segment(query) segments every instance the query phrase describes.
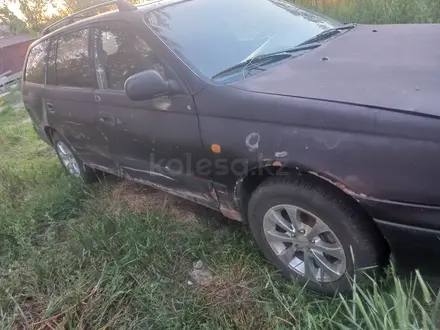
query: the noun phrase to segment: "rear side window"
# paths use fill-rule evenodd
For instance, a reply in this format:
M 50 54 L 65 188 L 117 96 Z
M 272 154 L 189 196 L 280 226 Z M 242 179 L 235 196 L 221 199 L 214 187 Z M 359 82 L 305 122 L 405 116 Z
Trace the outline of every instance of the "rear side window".
M 30 50 L 25 70 L 25 81 L 40 84 L 44 84 L 45 82 L 46 63 L 47 55 L 48 40 L 46 40 L 36 45 Z
M 88 29 L 84 29 L 61 35 L 57 40 L 56 65 L 56 84 L 60 86 L 79 87 L 93 87 L 93 81 L 89 63 L 88 34 L 89 36 Z

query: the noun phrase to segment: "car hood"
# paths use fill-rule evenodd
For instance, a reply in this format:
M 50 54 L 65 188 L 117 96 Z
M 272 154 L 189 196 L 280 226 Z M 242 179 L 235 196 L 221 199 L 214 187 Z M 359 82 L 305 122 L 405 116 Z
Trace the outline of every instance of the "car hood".
M 435 115 L 440 115 L 440 24 L 422 24 L 420 25 L 359 25 L 346 33 L 327 42 L 317 49 L 309 51 L 303 55 L 286 61 L 274 68 L 265 72 L 240 81 L 232 85 L 237 88 L 256 92 L 324 100 L 400 110 Z

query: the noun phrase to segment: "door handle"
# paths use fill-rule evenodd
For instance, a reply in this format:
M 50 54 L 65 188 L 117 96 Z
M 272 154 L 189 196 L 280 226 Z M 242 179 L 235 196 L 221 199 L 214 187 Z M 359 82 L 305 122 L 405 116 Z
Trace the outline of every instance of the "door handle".
M 49 103 L 46 104 L 47 110 L 51 113 L 55 113 L 56 111 L 53 104 Z
M 99 121 L 105 124 L 112 126 L 114 126 L 115 122 L 114 118 L 113 116 L 105 115 L 101 115 L 101 118 L 100 116 Z

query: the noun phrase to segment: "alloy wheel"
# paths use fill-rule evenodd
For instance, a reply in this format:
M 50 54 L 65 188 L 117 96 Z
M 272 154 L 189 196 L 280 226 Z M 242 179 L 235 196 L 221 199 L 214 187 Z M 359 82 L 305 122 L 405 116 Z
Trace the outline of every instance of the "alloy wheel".
M 321 219 L 305 209 L 292 205 L 276 205 L 267 211 L 263 220 L 263 226 L 265 238 L 273 251 L 282 262 L 295 272 L 309 280 L 322 283 L 334 282 L 341 278 L 344 274 L 346 270 L 346 255 L 341 243 L 333 231 Z
M 71 175 L 79 177 L 80 175 L 80 168 L 78 163 L 76 159 L 70 150 L 65 143 L 64 143 L 60 141 L 56 143 L 56 151 L 67 170 Z

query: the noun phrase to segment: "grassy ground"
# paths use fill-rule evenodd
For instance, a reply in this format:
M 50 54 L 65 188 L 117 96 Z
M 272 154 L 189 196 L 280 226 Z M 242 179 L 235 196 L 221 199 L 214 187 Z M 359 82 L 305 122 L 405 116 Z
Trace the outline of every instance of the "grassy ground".
M 213 215 L 203 208 L 156 191 L 109 177 L 89 187 L 65 175 L 51 149 L 36 138 L 24 110 L 6 108 L 0 115 L 0 329 L 283 329 L 435 329 L 439 299 L 421 280 L 401 281 L 390 275 L 387 280 L 366 292 L 356 288 L 354 296 L 326 298 L 307 293 L 293 283 L 280 277 L 275 270 L 264 261 L 246 228 Z M 213 272 L 212 282 L 207 285 L 197 285 L 190 275 L 199 259 Z

